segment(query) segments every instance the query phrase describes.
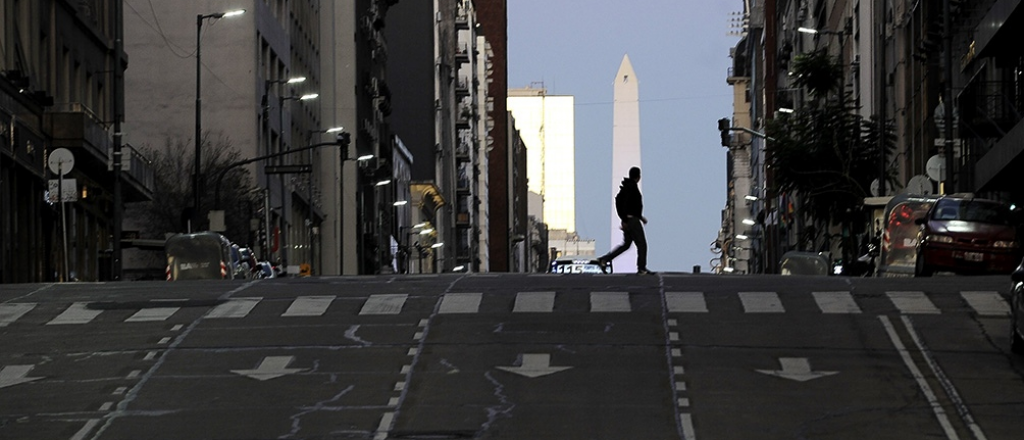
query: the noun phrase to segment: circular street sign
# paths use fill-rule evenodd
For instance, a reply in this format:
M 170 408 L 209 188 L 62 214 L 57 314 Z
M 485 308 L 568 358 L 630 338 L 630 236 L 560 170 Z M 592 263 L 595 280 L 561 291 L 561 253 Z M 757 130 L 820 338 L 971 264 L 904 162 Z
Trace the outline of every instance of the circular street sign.
M 926 173 L 930 179 L 937 182 L 945 180 L 946 163 L 945 165 L 944 155 L 936 154 L 929 158 L 926 163 Z
M 928 178 L 922 175 L 914 175 L 909 181 L 907 185 L 907 193 L 912 194 L 929 195 L 933 193 L 933 186 L 932 182 L 928 180 Z
M 48 159 L 48 165 L 50 170 L 54 173 L 60 175 L 66 175 L 73 169 L 75 161 L 71 151 L 65 148 L 57 148 L 50 153 Z

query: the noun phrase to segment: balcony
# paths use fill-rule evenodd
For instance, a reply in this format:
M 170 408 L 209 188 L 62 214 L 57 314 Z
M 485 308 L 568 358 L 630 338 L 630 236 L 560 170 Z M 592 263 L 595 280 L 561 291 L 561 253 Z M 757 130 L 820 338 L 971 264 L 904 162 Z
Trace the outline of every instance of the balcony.
M 959 104 L 963 125 L 969 132 L 984 138 L 1000 138 L 1009 131 L 1024 117 L 1021 113 L 1023 96 L 1016 91 L 1015 83 L 1008 81 L 991 81 L 975 80 L 968 84 L 959 97 Z
M 113 143 L 106 129 L 98 123 L 98 118 L 86 107 L 78 103 L 70 103 L 57 106 L 44 116 L 45 127 L 53 141 L 52 148 L 66 148 L 72 152 L 76 160 L 76 169 L 112 189 L 113 177 L 111 162 L 113 158 Z M 126 144 L 122 150 L 122 177 L 124 202 L 148 201 L 152 199 L 154 184 L 154 176 L 152 164 L 133 147 Z

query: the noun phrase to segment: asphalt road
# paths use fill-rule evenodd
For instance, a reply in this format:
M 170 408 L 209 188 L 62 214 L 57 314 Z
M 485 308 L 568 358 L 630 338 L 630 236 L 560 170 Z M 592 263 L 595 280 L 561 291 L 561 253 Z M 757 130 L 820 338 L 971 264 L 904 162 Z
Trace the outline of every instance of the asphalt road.
M 1008 277 L 939 277 L 928 279 L 870 279 L 688 275 L 500 275 L 395 276 L 281 279 L 252 282 L 174 282 L 0 286 L 0 438 L 7 439 L 771 439 L 1019 439 L 1024 434 L 1024 358 L 1009 354 Z

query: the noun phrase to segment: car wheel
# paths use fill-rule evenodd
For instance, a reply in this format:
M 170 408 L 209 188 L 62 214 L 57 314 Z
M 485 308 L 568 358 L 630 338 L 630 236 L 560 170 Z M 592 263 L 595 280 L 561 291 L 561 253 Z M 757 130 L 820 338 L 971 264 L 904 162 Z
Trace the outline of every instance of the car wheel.
M 933 271 L 927 264 L 923 255 L 923 254 L 919 252 L 916 258 L 915 271 L 915 275 L 919 277 L 929 277 L 932 275 Z

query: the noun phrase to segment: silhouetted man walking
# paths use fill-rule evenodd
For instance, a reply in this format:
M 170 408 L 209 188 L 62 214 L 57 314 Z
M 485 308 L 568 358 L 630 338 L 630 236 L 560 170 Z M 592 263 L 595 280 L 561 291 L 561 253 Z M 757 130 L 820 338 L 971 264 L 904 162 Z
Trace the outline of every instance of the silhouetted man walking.
M 628 176 L 622 180 L 619 192 L 615 198 L 616 211 L 621 220 L 620 228 L 623 232 L 623 242 L 607 254 L 598 258 L 603 270 L 607 267 L 608 263 L 628 249 L 632 243 L 636 243 L 637 255 L 637 273 L 642 275 L 653 274 L 647 268 L 647 244 L 644 227 L 648 220 L 643 216 L 643 198 L 638 186 L 642 174 L 638 167 L 631 167 Z

